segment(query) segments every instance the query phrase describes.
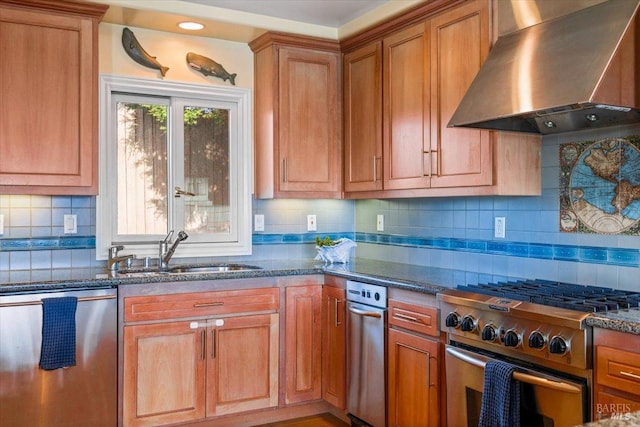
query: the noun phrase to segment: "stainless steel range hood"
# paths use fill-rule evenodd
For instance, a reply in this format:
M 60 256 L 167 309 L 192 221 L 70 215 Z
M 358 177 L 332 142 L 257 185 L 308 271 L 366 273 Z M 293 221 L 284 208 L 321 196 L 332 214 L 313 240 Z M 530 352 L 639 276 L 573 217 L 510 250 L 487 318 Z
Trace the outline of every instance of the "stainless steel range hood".
M 640 122 L 640 104 L 638 98 L 638 71 L 636 67 L 635 28 L 634 16 L 638 8 L 639 0 L 610 0 L 500 36 L 448 125 L 545 134 L 557 133 Z M 544 0 L 511 0 L 510 4 L 513 8 L 527 6 L 534 11 Z M 626 83 L 622 77 L 622 62 L 632 71 Z M 622 55 L 623 46 L 632 47 Z

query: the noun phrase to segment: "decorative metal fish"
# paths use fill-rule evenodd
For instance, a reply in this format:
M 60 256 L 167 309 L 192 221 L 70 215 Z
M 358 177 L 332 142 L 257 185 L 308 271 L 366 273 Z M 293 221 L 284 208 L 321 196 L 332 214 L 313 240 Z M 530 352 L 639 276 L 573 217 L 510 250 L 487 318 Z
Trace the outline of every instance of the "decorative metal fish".
M 188 52 L 186 58 L 186 60 L 189 66 L 206 76 L 213 76 L 221 79 L 224 81 L 229 80 L 232 85 L 235 85 L 235 79 L 237 75 L 236 73 L 231 74 L 226 71 L 222 65 L 204 56 L 192 52 Z
M 142 47 L 136 38 L 133 32 L 128 28 L 124 28 L 122 34 L 122 42 L 125 52 L 136 62 L 146 67 L 159 70 L 162 76 L 164 77 L 169 68 L 161 65 L 156 59 L 156 57 L 149 55 Z

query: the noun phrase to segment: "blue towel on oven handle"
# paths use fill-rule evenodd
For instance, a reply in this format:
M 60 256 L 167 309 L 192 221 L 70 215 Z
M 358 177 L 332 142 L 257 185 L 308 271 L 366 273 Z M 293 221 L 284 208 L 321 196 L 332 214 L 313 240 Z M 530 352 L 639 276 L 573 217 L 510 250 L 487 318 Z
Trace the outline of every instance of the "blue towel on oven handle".
M 515 371 L 515 367 L 508 363 L 500 361 L 491 360 L 486 363 L 484 381 L 479 427 L 520 427 L 520 389 L 519 382 L 513 379 L 513 374 Z
M 77 297 L 61 297 L 57 298 L 42 298 L 43 315 L 42 330 L 42 343 L 39 367 L 45 370 L 52 370 L 76 365 L 76 323 L 75 318 L 77 303 Z

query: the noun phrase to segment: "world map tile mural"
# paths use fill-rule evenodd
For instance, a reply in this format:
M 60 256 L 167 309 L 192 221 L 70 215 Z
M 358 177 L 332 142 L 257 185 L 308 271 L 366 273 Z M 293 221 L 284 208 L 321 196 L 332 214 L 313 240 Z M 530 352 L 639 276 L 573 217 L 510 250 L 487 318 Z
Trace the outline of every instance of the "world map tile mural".
M 609 138 L 593 141 L 573 142 L 560 145 L 560 217 L 559 222 L 561 232 L 611 234 L 640 235 L 640 136 L 634 135 L 622 138 Z

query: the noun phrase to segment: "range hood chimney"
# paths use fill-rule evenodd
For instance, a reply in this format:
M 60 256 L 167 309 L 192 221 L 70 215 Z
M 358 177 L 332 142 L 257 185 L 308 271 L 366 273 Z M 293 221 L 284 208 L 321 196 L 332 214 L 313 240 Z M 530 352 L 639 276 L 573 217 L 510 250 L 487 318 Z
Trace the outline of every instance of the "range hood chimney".
M 640 39 L 634 19 L 640 0 L 610 0 L 500 36 L 450 121 L 448 126 L 457 126 L 532 133 L 549 134 L 634 123 L 640 123 L 639 83 L 636 52 L 640 52 L 637 43 Z M 544 0 L 510 0 L 514 7 L 525 5 L 538 7 Z

